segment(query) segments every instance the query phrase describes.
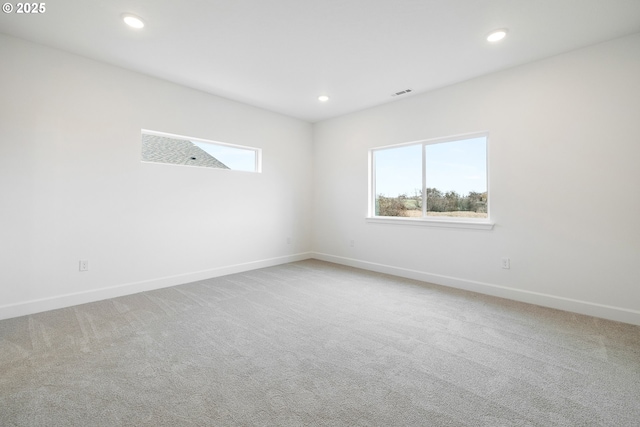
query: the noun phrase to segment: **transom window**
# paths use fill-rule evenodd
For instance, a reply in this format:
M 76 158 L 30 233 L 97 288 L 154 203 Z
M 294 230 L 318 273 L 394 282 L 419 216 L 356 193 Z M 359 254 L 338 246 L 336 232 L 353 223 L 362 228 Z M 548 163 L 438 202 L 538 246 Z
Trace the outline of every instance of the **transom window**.
M 377 148 L 370 150 L 371 171 L 370 182 L 370 216 L 379 217 L 399 217 L 429 219 L 452 219 L 470 221 L 486 221 L 489 217 L 489 200 L 487 170 L 487 155 L 488 133 L 477 134 L 423 141 Z
M 142 161 L 160 163 L 213 168 L 218 169 L 236 170 L 254 172 L 260 172 L 261 150 L 257 148 L 236 145 L 152 131 L 143 130 L 141 135 L 142 147 Z

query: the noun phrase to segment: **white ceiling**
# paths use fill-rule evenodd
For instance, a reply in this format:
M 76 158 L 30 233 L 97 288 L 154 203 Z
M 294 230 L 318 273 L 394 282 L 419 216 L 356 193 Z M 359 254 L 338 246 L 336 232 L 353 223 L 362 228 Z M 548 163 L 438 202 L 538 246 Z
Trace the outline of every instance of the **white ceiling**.
M 393 101 L 488 73 L 640 31 L 640 0 L 107 0 L 55 0 L 46 2 L 46 13 L 37 15 L 0 14 L 0 32 L 58 48 L 242 102 L 313 122 Z M 123 24 L 120 15 L 127 12 L 141 16 L 147 24 L 143 30 L 133 30 Z M 489 31 L 501 27 L 509 28 L 508 38 L 497 44 L 490 44 L 484 39 Z M 412 88 L 413 93 L 393 98 L 390 94 Z M 330 102 L 320 104 L 316 98 L 321 94 L 330 95 Z

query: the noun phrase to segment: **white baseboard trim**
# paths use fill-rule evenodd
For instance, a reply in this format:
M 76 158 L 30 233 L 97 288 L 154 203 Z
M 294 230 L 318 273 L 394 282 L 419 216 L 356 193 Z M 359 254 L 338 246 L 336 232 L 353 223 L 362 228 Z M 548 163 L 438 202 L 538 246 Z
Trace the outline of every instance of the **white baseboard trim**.
M 589 302 L 530 291 L 510 288 L 498 285 L 436 274 L 344 257 L 331 255 L 323 253 L 312 252 L 312 258 L 334 263 L 397 276 L 479 293 L 532 304 L 595 317 L 617 321 L 636 325 L 640 325 L 640 311 Z
M 164 277 L 80 292 L 0 306 L 0 320 L 32 314 L 107 299 L 188 283 L 196 281 L 278 265 L 312 258 L 312 254 L 308 252 L 226 266 L 195 272 Z

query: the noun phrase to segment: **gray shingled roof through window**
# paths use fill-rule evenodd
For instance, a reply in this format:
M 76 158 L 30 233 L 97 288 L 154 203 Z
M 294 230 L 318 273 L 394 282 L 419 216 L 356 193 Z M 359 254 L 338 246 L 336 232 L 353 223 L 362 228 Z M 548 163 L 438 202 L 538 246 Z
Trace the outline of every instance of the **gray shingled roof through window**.
M 229 169 L 226 165 L 189 141 L 185 140 L 153 135 L 142 134 L 142 161 L 184 165 L 206 167 L 214 168 Z

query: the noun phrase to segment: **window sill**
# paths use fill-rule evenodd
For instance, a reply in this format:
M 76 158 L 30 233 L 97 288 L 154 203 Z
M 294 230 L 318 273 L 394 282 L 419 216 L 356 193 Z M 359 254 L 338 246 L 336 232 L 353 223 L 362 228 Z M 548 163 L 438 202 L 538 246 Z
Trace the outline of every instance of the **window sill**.
M 488 221 L 444 219 L 404 218 L 394 217 L 366 217 L 365 220 L 368 223 L 388 224 L 425 227 L 446 228 L 468 229 L 483 230 L 493 230 L 494 223 Z

